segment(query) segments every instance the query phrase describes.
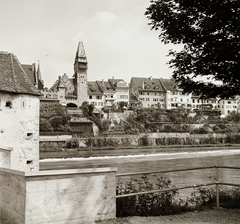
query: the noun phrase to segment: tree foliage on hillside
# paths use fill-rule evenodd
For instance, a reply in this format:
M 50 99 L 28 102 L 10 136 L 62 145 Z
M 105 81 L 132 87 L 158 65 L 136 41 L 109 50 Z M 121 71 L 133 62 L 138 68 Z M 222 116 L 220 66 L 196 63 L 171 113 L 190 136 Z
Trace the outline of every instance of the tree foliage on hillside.
M 179 53 L 170 49 L 169 54 L 173 58 L 169 61 L 170 67 L 174 68 L 173 77 L 182 89 L 187 93 L 193 92 L 193 93 L 207 97 L 217 97 L 226 98 L 233 97 L 240 94 L 240 0 L 206 0 L 202 1 L 196 0 L 153 0 L 145 13 L 150 22 L 149 24 L 153 30 L 160 30 L 159 39 L 166 44 L 170 43 L 183 45 L 183 48 Z M 220 80 L 223 84 L 219 86 L 213 83 Z
M 84 101 L 81 106 L 80 108 L 82 109 L 83 115 L 83 116 L 88 118 L 90 120 L 94 122 L 99 129 L 101 131 L 105 131 L 107 130 L 110 123 L 110 121 L 102 121 L 100 118 L 100 114 L 98 117 L 95 113 L 94 115 L 94 111 L 95 107 L 94 104 L 90 104 L 86 101 Z
M 55 104 L 43 105 L 41 105 L 40 108 L 40 131 L 70 131 L 70 128 L 69 123 L 70 117 L 67 112 L 66 108 L 61 105 L 57 103 L 53 103 Z

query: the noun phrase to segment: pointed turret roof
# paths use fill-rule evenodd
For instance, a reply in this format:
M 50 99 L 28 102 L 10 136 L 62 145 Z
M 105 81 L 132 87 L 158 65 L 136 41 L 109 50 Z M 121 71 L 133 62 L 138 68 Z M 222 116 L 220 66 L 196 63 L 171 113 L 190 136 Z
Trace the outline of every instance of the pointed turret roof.
M 77 50 L 75 59 L 75 63 L 79 62 L 86 63 L 87 63 L 87 59 L 84 48 L 83 43 L 84 42 L 79 42 Z
M 38 61 L 37 75 L 38 79 L 42 81 L 41 73 L 40 68 L 40 62 Z

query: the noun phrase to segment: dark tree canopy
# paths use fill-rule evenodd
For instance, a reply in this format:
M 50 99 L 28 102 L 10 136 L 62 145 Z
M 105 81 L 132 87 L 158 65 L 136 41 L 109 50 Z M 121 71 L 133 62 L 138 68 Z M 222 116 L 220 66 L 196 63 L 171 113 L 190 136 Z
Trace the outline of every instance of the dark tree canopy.
M 170 67 L 174 68 L 173 78 L 186 93 L 194 93 L 203 97 L 215 97 L 226 98 L 233 97 L 240 94 L 240 0 L 153 0 L 145 13 L 150 22 L 151 29 L 160 30 L 159 39 L 166 44 L 170 43 L 183 45 L 183 48 L 179 53 L 170 49 L 169 54 L 173 58 L 169 61 Z M 220 81 L 220 85 L 215 81 Z

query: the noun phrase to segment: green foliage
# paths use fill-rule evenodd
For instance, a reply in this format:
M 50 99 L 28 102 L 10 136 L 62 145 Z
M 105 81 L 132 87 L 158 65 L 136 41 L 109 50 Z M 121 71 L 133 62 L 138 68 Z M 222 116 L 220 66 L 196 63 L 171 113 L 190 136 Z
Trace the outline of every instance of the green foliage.
M 187 1 L 173 0 L 169 1 L 163 0 L 153 0 L 147 9 L 145 14 L 150 21 L 149 24 L 152 29 L 160 31 L 158 38 L 166 44 L 170 43 L 183 45 L 182 50 L 178 52 L 170 50 L 169 55 L 173 58 L 169 63 L 174 70 L 173 77 L 182 89 L 186 92 L 193 92 L 197 95 L 202 95 L 211 98 L 215 97 L 228 98 L 236 95 L 240 95 L 239 67 L 240 37 L 239 39 L 240 27 L 240 0 L 223 0 Z M 222 81 L 225 85 L 216 85 L 213 81 Z M 204 80 L 205 77 L 210 82 L 198 81 L 199 80 Z
M 147 146 L 151 145 L 151 143 L 148 135 L 145 135 L 139 139 L 140 145 Z
M 150 193 L 151 194 L 144 194 L 123 198 L 117 198 L 116 205 L 117 213 L 117 217 L 132 216 L 157 216 L 161 215 L 172 214 L 175 209 L 175 205 L 174 198 L 179 192 L 175 190 L 171 190 L 173 191 Z M 117 183 L 116 195 L 120 195 L 132 193 L 143 192 L 155 190 L 166 189 L 175 187 L 171 183 L 171 181 L 165 177 L 159 176 L 161 177 L 156 176 L 156 180 L 155 184 L 151 183 L 147 175 L 143 175 L 139 178 L 132 178 L 127 182 L 124 185 L 120 179 Z
M 226 138 L 226 143 L 230 143 L 239 144 L 240 142 L 240 135 L 238 134 L 228 134 Z
M 103 132 L 108 130 L 109 126 L 111 123 L 111 121 L 109 120 L 102 120 L 101 123 L 101 131 L 103 131 Z
M 52 104 L 46 105 L 41 105 L 40 108 L 40 131 L 70 131 L 69 123 L 70 117 L 67 112 L 66 108 L 61 105 L 57 103 Z
M 48 120 L 44 118 L 40 118 L 40 131 L 44 132 L 45 131 L 53 131 L 53 128 Z
M 204 127 L 199 127 L 201 128 L 196 128 L 191 131 L 191 134 L 207 134 L 208 132 L 208 130 Z
M 78 148 L 79 146 L 79 140 L 76 138 L 72 138 L 69 140 L 67 140 L 64 146 L 66 148 Z
M 227 117 L 226 117 L 222 120 L 225 121 L 229 123 L 230 122 L 234 122 L 239 123 L 240 121 L 240 114 L 235 112 L 230 113 Z
M 191 197 L 189 198 L 188 199 L 188 203 L 196 208 L 216 207 L 216 188 L 211 188 L 201 187 L 191 193 Z M 231 208 L 240 208 L 240 188 L 233 187 L 231 188 L 220 186 L 219 197 L 220 207 Z
M 147 192 L 157 190 L 164 190 L 171 189 L 167 191 L 165 191 L 145 194 L 141 194 L 129 196 L 121 198 L 117 198 L 116 203 L 117 217 L 136 216 L 150 216 L 169 215 L 178 213 L 183 212 L 195 210 L 201 210 L 204 208 L 209 208 L 216 207 L 216 187 L 209 188 L 205 187 L 200 187 L 193 191 L 190 196 L 185 200 L 177 198 L 178 194 L 178 190 L 170 190 L 175 187 L 168 178 L 161 176 L 155 176 L 157 180 L 154 179 L 147 175 L 143 175 L 138 178 L 132 178 L 124 183 L 119 178 L 117 182 L 116 195 L 121 195 L 137 193 L 142 192 Z M 233 187 L 229 188 L 221 186 L 219 194 L 220 207 L 231 208 L 240 208 L 240 188 Z

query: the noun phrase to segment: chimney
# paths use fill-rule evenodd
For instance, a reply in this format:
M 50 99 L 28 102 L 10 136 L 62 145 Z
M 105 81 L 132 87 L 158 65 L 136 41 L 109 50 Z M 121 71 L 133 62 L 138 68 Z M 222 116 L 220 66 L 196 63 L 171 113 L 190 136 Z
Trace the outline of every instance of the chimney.
M 149 79 L 152 80 L 152 76 L 150 76 Z
M 104 79 L 102 79 L 102 85 L 104 85 Z
M 114 76 L 112 76 L 112 82 L 114 85 Z

